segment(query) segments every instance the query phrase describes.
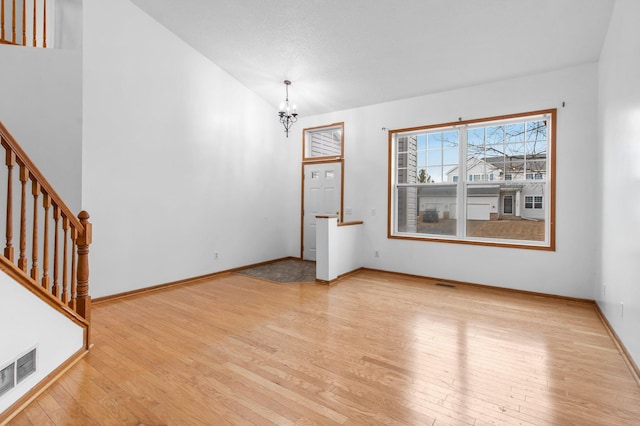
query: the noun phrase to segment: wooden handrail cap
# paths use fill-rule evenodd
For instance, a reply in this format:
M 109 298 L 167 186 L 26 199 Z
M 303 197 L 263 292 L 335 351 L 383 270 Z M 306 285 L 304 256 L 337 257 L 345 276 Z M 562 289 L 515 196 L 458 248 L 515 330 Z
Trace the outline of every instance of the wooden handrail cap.
M 78 215 L 80 222 L 83 227 L 82 234 L 79 235 L 78 245 L 90 245 L 92 242 L 92 224 L 87 220 L 91 217 L 88 212 L 83 210 Z

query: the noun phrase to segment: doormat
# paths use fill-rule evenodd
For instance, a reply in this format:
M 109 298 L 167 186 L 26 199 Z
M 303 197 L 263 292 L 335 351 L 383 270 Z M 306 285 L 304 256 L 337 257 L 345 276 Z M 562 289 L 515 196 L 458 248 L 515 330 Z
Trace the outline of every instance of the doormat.
M 316 263 L 313 261 L 306 261 L 294 259 L 287 259 L 259 266 L 236 271 L 236 273 L 263 279 L 280 283 L 292 283 L 315 282 L 316 276 Z

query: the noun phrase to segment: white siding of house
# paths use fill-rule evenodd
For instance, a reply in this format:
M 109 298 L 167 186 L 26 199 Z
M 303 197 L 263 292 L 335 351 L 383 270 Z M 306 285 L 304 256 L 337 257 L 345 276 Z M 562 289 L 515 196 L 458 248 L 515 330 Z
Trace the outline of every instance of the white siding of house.
M 547 202 L 544 197 L 544 194 L 542 188 L 536 185 L 537 186 L 525 186 L 521 194 L 521 216 L 527 218 L 540 220 L 544 220 L 547 208 Z M 543 196 L 543 208 L 541 209 L 530 208 L 530 209 L 525 208 L 525 196 Z

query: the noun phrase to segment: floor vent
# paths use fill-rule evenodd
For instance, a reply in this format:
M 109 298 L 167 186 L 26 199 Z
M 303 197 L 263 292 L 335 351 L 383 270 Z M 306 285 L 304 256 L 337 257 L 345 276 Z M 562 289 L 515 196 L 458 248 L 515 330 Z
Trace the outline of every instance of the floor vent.
M 0 369 L 0 396 L 12 389 L 30 375 L 36 371 L 36 348 L 34 348 L 17 358 L 9 364 Z
M 452 284 L 442 283 L 436 283 L 436 286 L 438 286 L 450 288 L 456 288 L 456 286 Z

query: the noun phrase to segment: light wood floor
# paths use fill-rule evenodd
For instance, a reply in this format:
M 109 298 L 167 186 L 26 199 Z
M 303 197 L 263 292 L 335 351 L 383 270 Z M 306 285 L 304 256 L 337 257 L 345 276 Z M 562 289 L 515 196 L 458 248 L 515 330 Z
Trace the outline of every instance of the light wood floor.
M 364 270 L 331 287 L 309 284 L 277 284 L 234 274 L 196 284 L 95 305 L 92 313 L 94 346 L 89 354 L 12 421 L 12 425 L 104 425 L 339 424 L 362 425 L 385 424 L 418 425 L 640 425 L 640 390 L 591 304 L 581 303 L 468 286 L 444 289 L 432 281 Z

